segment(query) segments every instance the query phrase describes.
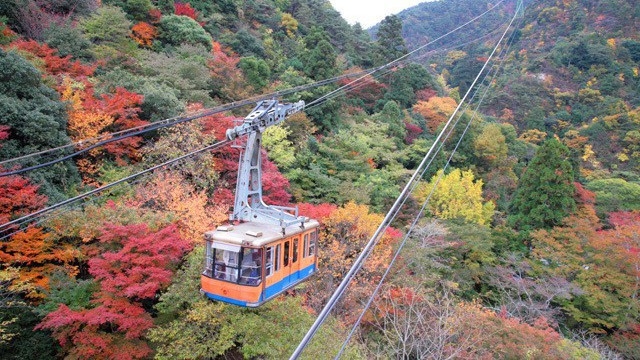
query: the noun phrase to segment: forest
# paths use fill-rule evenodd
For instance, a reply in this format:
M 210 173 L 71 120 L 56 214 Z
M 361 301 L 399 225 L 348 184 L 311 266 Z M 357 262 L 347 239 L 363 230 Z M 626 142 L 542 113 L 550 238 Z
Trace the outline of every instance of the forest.
M 457 120 L 446 141 L 326 321 L 304 351 L 301 358 L 331 359 L 340 351 L 348 359 L 640 359 L 640 9 L 634 0 L 557 0 L 519 1 L 441 0 L 421 4 L 388 17 L 371 29 L 348 24 L 327 0 L 8 0 L 0 2 L 0 352 L 2 359 L 288 359 L 373 234 L 451 118 Z M 254 310 L 209 300 L 199 293 L 204 261 L 204 233 L 226 223 L 235 196 L 239 149 L 230 146 L 205 152 L 136 177 L 144 170 L 225 139 L 225 132 L 252 111 L 250 105 L 163 127 L 167 121 L 193 116 L 211 108 L 304 85 L 310 87 L 284 95 L 280 101 L 314 104 L 263 133 L 262 182 L 266 203 L 297 207 L 302 215 L 319 220 L 318 271 L 312 278 Z M 27 221 L 19 219 L 75 197 L 83 199 Z M 134 178 L 91 196 L 82 195 L 128 177 Z M 121 140 L 108 141 L 133 129 L 143 130 Z M 369 307 L 364 306 L 383 280 Z M 339 79 L 315 87 L 316 81 Z

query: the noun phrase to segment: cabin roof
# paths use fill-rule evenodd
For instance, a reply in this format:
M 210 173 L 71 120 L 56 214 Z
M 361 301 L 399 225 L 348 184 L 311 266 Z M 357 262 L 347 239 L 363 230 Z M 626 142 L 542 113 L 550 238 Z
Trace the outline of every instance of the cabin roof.
M 271 242 L 295 235 L 311 229 L 319 227 L 319 223 L 316 220 L 310 219 L 304 223 L 304 228 L 301 228 L 299 224 L 292 225 L 285 228 L 285 235 L 282 234 L 282 228 L 278 225 L 257 223 L 253 222 L 246 222 L 236 225 L 219 226 L 216 230 L 209 231 L 205 233 L 205 239 L 217 241 L 236 245 L 260 247 Z

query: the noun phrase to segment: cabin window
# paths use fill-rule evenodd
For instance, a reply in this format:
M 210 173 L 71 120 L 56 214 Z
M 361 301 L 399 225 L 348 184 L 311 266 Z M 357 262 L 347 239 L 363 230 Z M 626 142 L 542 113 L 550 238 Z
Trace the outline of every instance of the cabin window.
M 268 276 L 272 275 L 273 271 L 274 247 L 267 247 L 266 250 L 265 274 L 268 278 Z
M 305 257 L 305 258 L 309 256 L 308 254 L 309 242 L 309 234 L 305 234 L 304 236 L 303 245 L 303 257 Z
M 274 262 L 275 260 L 275 269 L 277 272 L 280 268 L 280 258 L 281 248 L 281 244 L 278 244 L 276 247 L 276 252 Z
M 213 254 L 214 250 L 212 246 L 212 242 L 210 241 L 206 241 L 205 248 L 205 264 L 204 268 L 203 275 L 210 277 L 214 276 L 213 275 Z
M 311 231 L 310 243 L 309 241 L 308 252 L 308 256 L 313 256 L 315 253 L 315 247 L 316 245 L 318 232 L 317 229 L 312 232 Z
M 285 241 L 284 245 L 283 264 L 285 267 L 289 265 L 289 259 L 290 245 L 290 241 Z
M 261 282 L 262 256 L 262 249 L 248 248 L 243 248 L 242 256 L 242 260 L 240 270 L 240 278 L 239 283 L 245 285 L 257 285 Z
M 215 278 L 227 281 L 236 282 L 238 278 L 239 262 L 239 252 L 228 250 L 218 249 L 216 248 L 214 252 L 215 263 L 214 276 Z
M 296 263 L 298 259 L 299 243 L 299 238 L 295 238 L 293 241 L 293 250 L 292 263 Z

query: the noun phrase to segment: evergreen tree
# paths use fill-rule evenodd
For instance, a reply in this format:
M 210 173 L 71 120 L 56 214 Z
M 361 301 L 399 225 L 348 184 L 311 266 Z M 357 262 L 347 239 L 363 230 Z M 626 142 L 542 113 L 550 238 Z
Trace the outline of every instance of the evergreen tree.
M 315 48 L 310 52 L 305 69 L 305 74 L 311 78 L 317 80 L 321 80 L 330 78 L 336 74 L 336 55 L 333 47 L 327 40 L 320 40 Z
M 57 147 L 71 142 L 66 134 L 67 116 L 65 104 L 61 102 L 57 93 L 43 83 L 41 73 L 30 63 L 15 52 L 6 52 L 0 48 L 0 125 L 8 126 L 9 137 L 0 144 L 0 159 L 8 159 L 26 154 Z M 34 171 L 29 172 L 28 176 L 41 186 L 40 191 L 46 194 L 52 202 L 65 197 L 60 190 L 67 189 L 79 180 L 75 166 L 70 161 Z M 30 157 L 19 164 L 23 167 L 35 165 L 38 161 Z M 58 152 L 59 157 L 64 155 Z
M 561 224 L 562 219 L 572 213 L 576 207 L 574 196 L 575 189 L 573 184 L 574 176 L 571 164 L 569 160 L 569 151 L 567 147 L 555 139 L 550 139 L 541 145 L 519 182 L 514 198 L 511 204 L 511 214 L 508 218 L 509 225 L 521 230 L 529 230 L 554 227 Z
M 386 17 L 380 24 L 377 34 L 377 44 L 378 50 L 377 54 L 379 57 L 377 60 L 378 64 L 384 64 L 396 59 L 408 53 L 406 45 L 402 36 L 402 21 L 395 15 L 391 15 Z

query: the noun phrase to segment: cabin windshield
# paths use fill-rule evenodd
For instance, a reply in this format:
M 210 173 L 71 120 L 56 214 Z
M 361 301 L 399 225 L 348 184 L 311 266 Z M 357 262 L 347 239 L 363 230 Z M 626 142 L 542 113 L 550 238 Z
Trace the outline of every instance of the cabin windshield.
M 248 248 L 208 241 L 206 247 L 204 275 L 210 277 L 244 285 L 257 285 L 261 283 L 262 275 L 262 249 Z
M 227 281 L 233 282 L 237 282 L 238 277 L 239 261 L 239 251 L 235 251 L 231 249 L 224 249 L 214 248 L 214 257 L 215 261 L 214 276 L 215 278 Z
M 262 274 L 262 249 L 250 248 L 243 248 L 241 268 L 240 272 L 241 274 L 239 283 L 246 285 L 257 285 L 261 282 Z

